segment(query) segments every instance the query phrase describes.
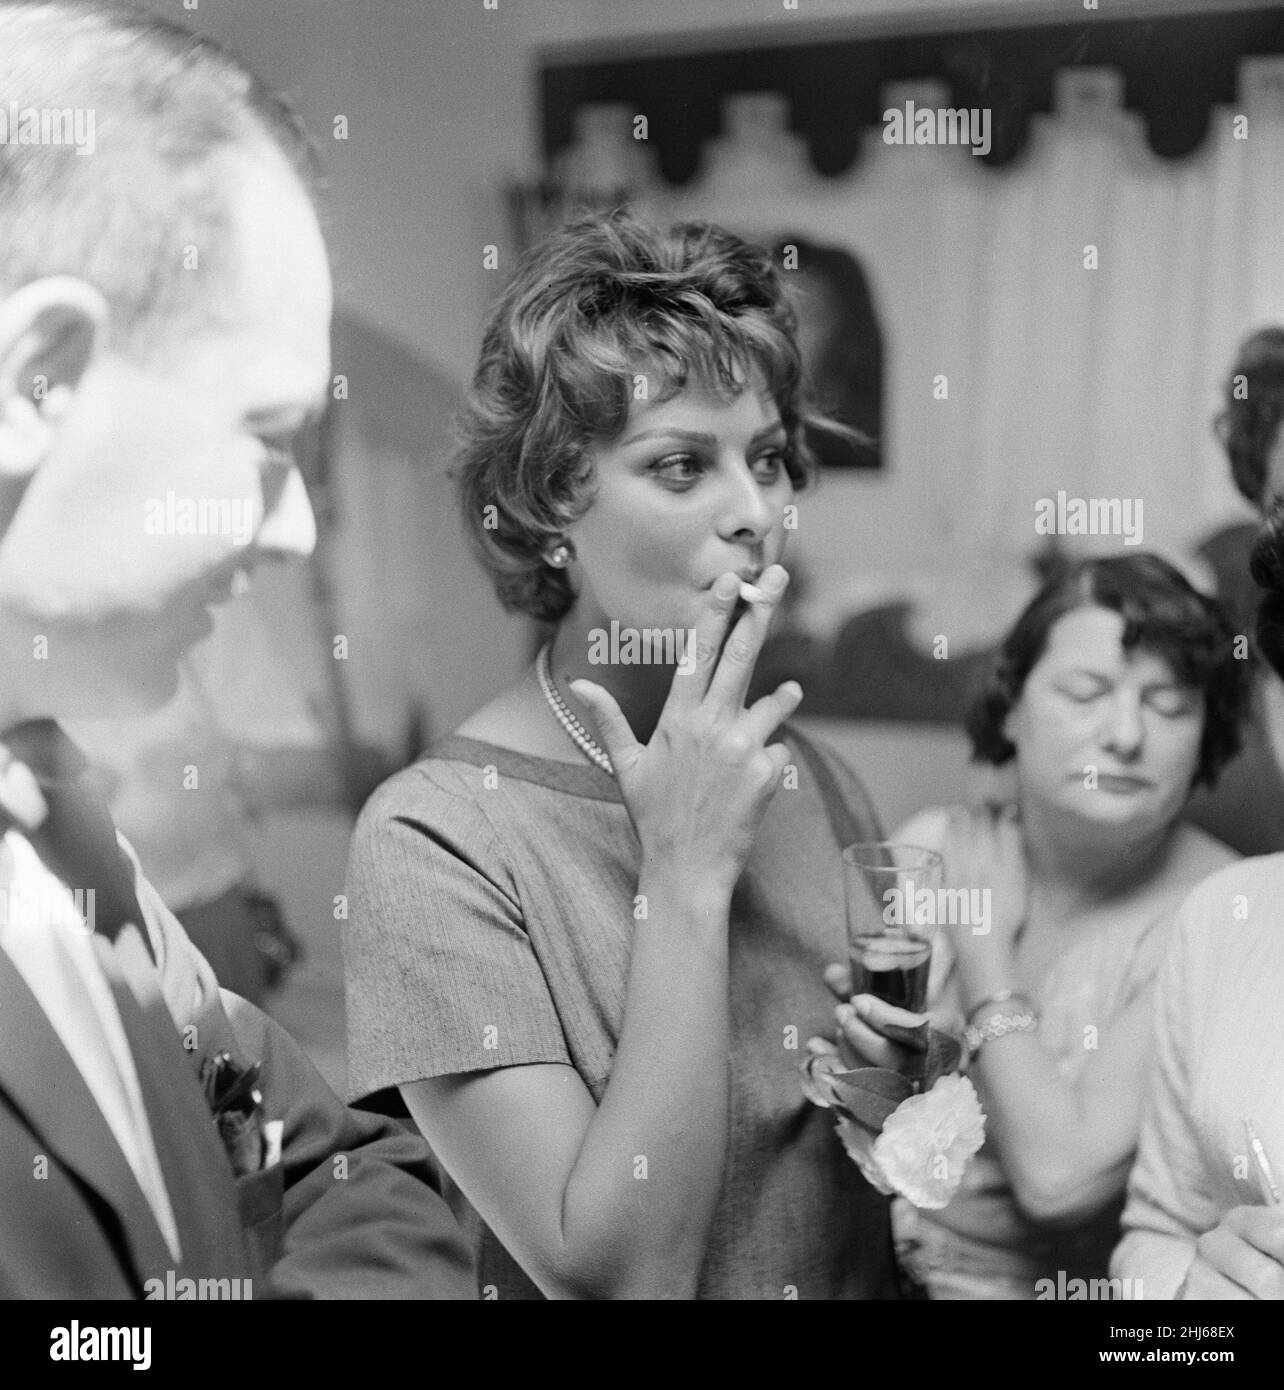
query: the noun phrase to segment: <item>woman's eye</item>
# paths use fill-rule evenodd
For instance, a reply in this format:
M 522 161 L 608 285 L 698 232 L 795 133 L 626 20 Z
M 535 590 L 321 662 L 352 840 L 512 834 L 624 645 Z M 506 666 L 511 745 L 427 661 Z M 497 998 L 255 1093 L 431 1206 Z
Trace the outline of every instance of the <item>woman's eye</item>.
M 692 483 L 700 474 L 699 461 L 690 455 L 669 455 L 652 465 L 652 472 L 662 480 L 671 483 Z
M 1091 703 L 1105 693 L 1105 687 L 1094 684 L 1083 683 L 1063 686 L 1062 693 L 1073 702 L 1083 704 Z
M 764 481 L 772 482 L 779 478 L 785 471 L 787 462 L 784 452 L 780 450 L 774 450 L 757 458 L 754 464 L 755 474 Z
M 1181 717 L 1191 712 L 1193 705 L 1191 697 L 1184 691 L 1170 688 L 1154 690 L 1148 693 L 1147 702 L 1156 712 L 1165 717 Z

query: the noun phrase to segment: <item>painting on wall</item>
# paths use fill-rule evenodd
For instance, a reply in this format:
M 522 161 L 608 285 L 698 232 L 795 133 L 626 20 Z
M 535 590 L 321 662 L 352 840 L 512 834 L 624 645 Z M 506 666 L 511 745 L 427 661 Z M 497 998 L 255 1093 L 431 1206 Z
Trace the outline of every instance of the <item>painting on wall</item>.
M 808 443 L 823 468 L 881 468 L 884 439 L 883 392 L 883 333 L 867 274 L 857 256 L 844 245 L 816 241 L 796 231 L 787 231 L 774 238 L 775 259 L 789 275 L 799 322 L 799 340 L 806 370 L 821 409 L 861 437 L 852 439 L 821 430 L 809 430 Z

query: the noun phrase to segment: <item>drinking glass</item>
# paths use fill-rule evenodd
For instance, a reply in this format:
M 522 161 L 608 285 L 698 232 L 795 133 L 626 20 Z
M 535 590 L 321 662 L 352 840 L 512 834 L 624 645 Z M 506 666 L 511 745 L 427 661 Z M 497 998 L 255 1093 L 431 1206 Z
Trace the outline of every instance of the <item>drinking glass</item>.
M 942 858 L 938 852 L 901 842 L 855 842 L 842 853 L 846 896 L 848 952 L 853 994 L 867 993 L 915 1013 L 924 1011 L 931 960 L 931 932 L 938 918 L 935 909 L 942 880 Z

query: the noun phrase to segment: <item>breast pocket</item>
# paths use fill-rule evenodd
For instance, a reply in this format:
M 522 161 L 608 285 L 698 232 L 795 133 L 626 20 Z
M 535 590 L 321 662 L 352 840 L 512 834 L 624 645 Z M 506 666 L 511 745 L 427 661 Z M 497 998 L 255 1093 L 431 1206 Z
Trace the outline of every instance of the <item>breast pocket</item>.
M 284 1165 L 279 1161 L 268 1168 L 235 1179 L 240 1221 L 252 1256 L 264 1280 L 280 1256 L 284 1230 Z

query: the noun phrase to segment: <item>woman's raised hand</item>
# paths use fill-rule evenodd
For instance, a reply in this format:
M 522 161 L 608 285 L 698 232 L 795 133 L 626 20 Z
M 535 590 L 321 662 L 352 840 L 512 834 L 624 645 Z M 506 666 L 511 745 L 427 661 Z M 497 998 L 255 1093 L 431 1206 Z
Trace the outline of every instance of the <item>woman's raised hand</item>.
M 1021 987 L 1014 949 L 1027 917 L 1030 892 L 1028 867 L 1021 823 L 1013 808 L 986 805 L 952 811 L 941 847 L 944 859 L 946 886 L 971 893 L 979 890 L 986 905 L 981 929 L 975 926 L 949 928 L 965 1013 L 987 998 Z
M 1029 877 L 1020 818 L 1016 806 L 983 805 L 952 810 L 941 847 L 946 887 L 967 890 L 990 890 L 990 918 L 985 932 L 957 931 L 952 941 L 961 953 L 974 943 L 988 947 L 1012 944 L 1026 918 L 1029 893 Z
M 782 566 L 772 564 L 759 579 L 761 598 L 751 602 L 728 636 L 727 629 L 741 585 L 735 573 L 723 574 L 711 588 L 695 626 L 695 664 L 677 672 L 650 742 L 639 744 L 614 698 L 600 686 L 578 679 L 570 688 L 593 713 L 647 861 L 659 860 L 699 875 L 700 879 L 731 891 L 743 868 L 768 802 L 780 784 L 789 755 L 784 744 L 766 742 L 797 707 L 803 694 L 796 682 L 787 682 L 746 709 L 745 700 L 756 661 L 789 577 Z

